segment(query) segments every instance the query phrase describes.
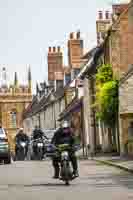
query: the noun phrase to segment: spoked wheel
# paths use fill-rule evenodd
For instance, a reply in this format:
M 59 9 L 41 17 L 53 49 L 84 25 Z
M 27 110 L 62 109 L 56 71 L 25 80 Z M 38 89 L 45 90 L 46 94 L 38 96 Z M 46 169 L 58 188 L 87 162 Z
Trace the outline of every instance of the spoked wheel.
M 69 186 L 70 184 L 70 168 L 68 163 L 66 162 L 68 161 L 64 161 L 63 163 L 63 167 L 62 171 L 63 169 L 63 174 L 64 178 L 63 178 L 66 186 Z

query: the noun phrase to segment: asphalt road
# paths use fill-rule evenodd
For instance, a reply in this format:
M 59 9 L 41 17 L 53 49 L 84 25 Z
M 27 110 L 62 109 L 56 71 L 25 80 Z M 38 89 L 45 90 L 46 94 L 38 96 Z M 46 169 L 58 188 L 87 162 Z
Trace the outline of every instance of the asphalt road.
M 95 200 L 126 200 L 128 199 L 133 200 L 133 175 L 126 173 L 115 168 L 102 165 L 92 161 L 80 161 L 80 177 L 72 182 L 70 186 L 65 186 L 62 182 L 58 180 L 54 180 L 51 178 L 52 174 L 52 170 L 51 163 L 47 161 L 35 162 L 26 161 L 24 162 L 15 162 L 10 165 L 0 165 L 0 200 L 48 200 L 90 200 L 88 199 Z

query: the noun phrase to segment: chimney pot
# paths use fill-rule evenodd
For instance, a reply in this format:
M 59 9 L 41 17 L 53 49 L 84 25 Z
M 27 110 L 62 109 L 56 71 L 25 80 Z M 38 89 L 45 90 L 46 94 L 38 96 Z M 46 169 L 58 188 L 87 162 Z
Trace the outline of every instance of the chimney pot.
M 51 52 L 51 47 L 49 47 L 49 52 Z
M 77 34 L 77 39 L 80 39 L 80 31 L 78 31 Z
M 59 45 L 57 48 L 57 49 L 59 53 L 61 49 Z
M 70 39 L 73 39 L 73 35 L 74 37 L 73 33 L 74 32 L 70 33 Z
M 56 52 L 56 47 L 54 45 L 53 50 L 53 52 Z
M 106 11 L 105 14 L 105 19 L 107 19 L 108 21 L 109 17 L 109 11 Z
M 103 18 L 103 12 L 101 11 L 99 11 L 99 20 L 102 20 Z

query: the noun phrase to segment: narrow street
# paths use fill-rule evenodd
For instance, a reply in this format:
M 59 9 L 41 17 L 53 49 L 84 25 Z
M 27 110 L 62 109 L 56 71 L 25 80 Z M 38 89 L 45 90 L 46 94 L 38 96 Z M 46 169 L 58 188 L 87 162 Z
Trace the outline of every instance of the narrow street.
M 16 162 L 11 165 L 0 165 L 0 200 L 41 200 L 46 199 L 50 200 L 54 199 L 59 200 L 75 200 L 73 199 L 79 200 L 83 199 L 86 200 L 90 199 L 95 200 L 116 200 L 120 199 L 122 200 L 133 199 L 133 175 L 126 173 L 115 168 L 102 165 L 93 161 L 80 161 L 80 178 L 72 182 L 71 186 L 66 186 L 60 181 L 51 179 L 52 173 L 52 168 L 50 162 L 46 161 L 38 162 L 32 162 L 28 161 L 26 162 Z

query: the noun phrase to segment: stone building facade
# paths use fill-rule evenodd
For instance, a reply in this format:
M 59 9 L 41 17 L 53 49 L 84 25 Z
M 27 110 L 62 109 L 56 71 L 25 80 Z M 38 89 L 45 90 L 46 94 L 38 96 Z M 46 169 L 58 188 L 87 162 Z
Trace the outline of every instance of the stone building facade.
M 54 92 L 53 90 L 50 90 L 47 95 L 43 94 L 40 99 L 39 97 L 38 99 L 37 95 L 34 97 L 32 102 L 29 106 L 25 111 L 23 118 L 23 124 L 26 131 L 28 131 L 28 132 L 30 136 L 32 132 L 36 125 L 39 126 L 44 132 L 47 128 L 49 130 L 56 129 L 59 125 L 58 119 L 59 117 L 60 112 L 64 111 L 65 105 L 64 90 L 62 89 L 59 90 Z
M 130 138 L 128 134 L 128 129 L 130 125 L 130 121 L 131 123 L 133 120 L 133 67 L 121 78 L 120 82 L 119 93 L 119 106 L 120 124 L 120 141 L 121 151 L 121 155 L 129 154 L 133 155 L 133 149 L 133 145 L 128 145 L 128 140 L 131 139 L 132 139 L 130 135 Z M 133 134 L 132 136 L 133 137 Z
M 106 32 L 104 39 L 104 51 L 102 57 L 103 63 L 111 65 L 113 69 L 114 75 L 118 77 L 120 80 L 122 76 L 123 78 L 123 74 L 127 73 L 131 66 L 132 66 L 133 60 L 133 16 L 133 1 L 132 1 L 128 4 L 129 3 L 123 4 L 114 4 L 112 7 L 113 12 L 112 15 L 111 23 Z M 118 128 L 120 127 L 117 127 L 117 143 L 119 143 L 119 133 Z M 123 131 L 120 128 L 120 137 L 121 139 L 122 132 L 125 132 L 125 136 L 123 137 L 127 137 L 126 131 Z M 125 144 L 122 145 L 122 140 L 123 142 L 126 140 L 120 139 L 121 140 L 121 147 Z M 121 106 L 122 101 L 122 98 L 120 98 L 120 104 Z M 104 134 L 103 134 L 101 130 L 101 134 L 105 136 L 108 133 Z M 108 140 L 107 139 L 105 143 L 106 145 Z M 127 88 L 127 93 L 129 92 Z M 100 23 L 100 19 L 98 22 Z M 126 103 L 126 99 L 125 97 L 125 101 Z
M 28 83 L 26 86 L 22 85 L 19 85 L 17 77 L 17 73 L 15 73 L 15 76 L 14 85 L 1 85 L 0 90 L 0 123 L 6 130 L 8 135 L 9 141 L 10 144 L 12 149 L 14 148 L 14 138 L 17 132 L 20 127 L 23 127 L 23 112 L 31 102 L 32 101 L 31 84 L 31 73 L 29 70 L 28 75 Z

